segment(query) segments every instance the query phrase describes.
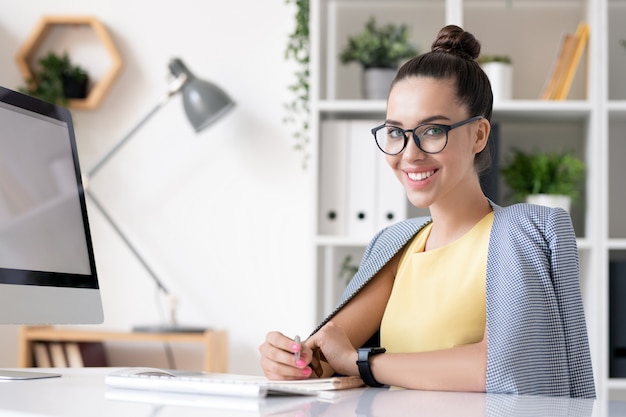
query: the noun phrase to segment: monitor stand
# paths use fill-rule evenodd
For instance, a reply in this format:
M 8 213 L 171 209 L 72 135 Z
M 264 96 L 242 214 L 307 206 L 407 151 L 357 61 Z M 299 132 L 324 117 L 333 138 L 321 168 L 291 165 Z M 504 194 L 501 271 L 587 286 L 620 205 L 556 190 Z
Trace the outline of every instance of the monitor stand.
M 22 371 L 6 370 L 0 369 L 0 381 L 17 380 L 24 380 L 39 379 L 48 378 L 61 377 L 61 374 L 55 373 L 44 372 L 32 371 Z

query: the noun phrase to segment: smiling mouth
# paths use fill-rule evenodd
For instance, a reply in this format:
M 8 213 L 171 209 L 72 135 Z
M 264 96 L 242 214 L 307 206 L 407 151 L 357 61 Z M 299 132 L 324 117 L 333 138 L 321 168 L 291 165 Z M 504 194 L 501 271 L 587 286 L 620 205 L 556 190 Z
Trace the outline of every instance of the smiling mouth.
M 411 172 L 407 173 L 407 174 L 409 178 L 410 179 L 414 181 L 422 181 L 432 176 L 435 172 L 435 170 L 429 170 L 431 171 L 419 172 Z

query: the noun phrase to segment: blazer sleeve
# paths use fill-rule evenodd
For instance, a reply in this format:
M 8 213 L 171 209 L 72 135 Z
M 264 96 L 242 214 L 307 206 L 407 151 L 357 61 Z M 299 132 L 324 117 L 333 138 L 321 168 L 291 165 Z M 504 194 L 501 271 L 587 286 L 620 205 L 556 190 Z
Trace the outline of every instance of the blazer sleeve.
M 579 263 L 576 239 L 569 215 L 563 210 L 531 205 L 517 205 L 496 211 L 489 248 L 487 271 L 487 327 L 488 347 L 486 392 L 495 392 L 595 398 L 595 391 L 579 279 Z
M 335 309 L 315 328 L 311 335 L 315 333 L 329 321 L 363 288 L 383 267 L 397 252 L 401 250 L 412 237 L 423 227 L 432 220 L 428 217 L 419 217 L 402 221 L 386 228 L 377 233 L 366 247 L 358 269 L 356 273 L 346 286 Z

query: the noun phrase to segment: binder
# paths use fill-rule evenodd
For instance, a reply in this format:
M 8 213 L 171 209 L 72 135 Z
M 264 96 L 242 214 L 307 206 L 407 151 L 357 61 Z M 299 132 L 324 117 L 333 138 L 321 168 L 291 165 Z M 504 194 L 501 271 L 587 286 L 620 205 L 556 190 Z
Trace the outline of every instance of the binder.
M 377 184 L 377 156 L 378 151 L 369 130 L 377 123 L 370 120 L 352 120 L 349 125 L 348 146 L 348 158 L 346 166 L 348 178 L 347 186 L 348 204 L 347 236 L 356 239 L 370 239 L 376 230 L 375 211 L 375 196 Z
M 326 120 L 322 122 L 321 128 L 319 170 L 319 189 L 318 234 L 340 236 L 346 233 L 346 189 L 347 185 L 346 170 L 348 131 L 349 122 L 345 120 Z
M 355 239 L 369 239 L 379 230 L 407 217 L 407 198 L 403 187 L 387 163 L 384 154 L 379 151 L 370 132 L 371 128 L 381 122 L 378 120 L 326 120 L 322 122 L 320 130 L 319 195 L 318 226 L 318 235 L 343 236 Z
M 377 158 L 377 177 L 376 196 L 375 200 L 376 206 L 375 214 L 376 218 L 375 232 L 407 218 L 407 198 L 404 188 L 387 162 L 385 156 L 382 152 L 378 151 Z

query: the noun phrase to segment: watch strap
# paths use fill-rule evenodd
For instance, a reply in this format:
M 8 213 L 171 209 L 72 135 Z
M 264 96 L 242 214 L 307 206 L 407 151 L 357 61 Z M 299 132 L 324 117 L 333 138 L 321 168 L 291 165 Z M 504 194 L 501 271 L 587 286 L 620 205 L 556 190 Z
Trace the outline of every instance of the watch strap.
M 358 349 L 358 353 L 357 364 L 359 371 L 360 376 L 364 383 L 369 386 L 374 387 L 381 387 L 385 385 L 380 383 L 374 378 L 371 370 L 370 357 L 377 354 L 384 353 L 387 349 L 380 347 L 376 348 L 362 348 Z

